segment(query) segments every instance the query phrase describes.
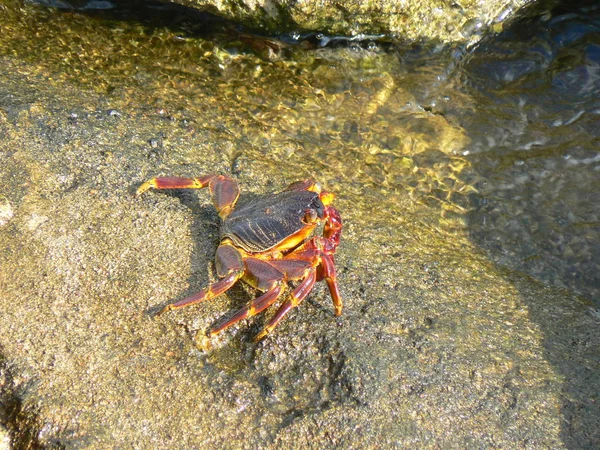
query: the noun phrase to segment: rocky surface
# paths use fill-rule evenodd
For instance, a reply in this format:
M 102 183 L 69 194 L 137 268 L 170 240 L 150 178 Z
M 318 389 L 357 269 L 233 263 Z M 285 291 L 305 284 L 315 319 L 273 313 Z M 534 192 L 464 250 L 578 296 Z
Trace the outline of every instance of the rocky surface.
M 502 23 L 528 2 L 527 0 L 492 0 L 483 2 L 474 0 L 451 2 L 440 0 L 408 0 L 370 1 L 359 0 L 341 1 L 322 1 L 312 0 L 299 2 L 286 0 L 255 0 L 231 1 L 179 0 L 179 3 L 199 8 L 207 8 L 229 18 L 257 27 L 265 27 L 275 30 L 318 30 L 341 35 L 376 34 L 384 34 L 409 39 L 432 39 L 444 41 L 466 41 L 487 29 L 501 27 Z
M 0 193 L 3 222 L 0 228 L 0 416 L 0 444 L 11 448 L 293 448 L 472 447 L 589 448 L 600 442 L 598 413 L 600 320 L 590 304 L 566 290 L 553 289 L 520 274 L 493 265 L 469 239 L 457 206 L 430 186 L 456 187 L 451 196 L 458 203 L 469 187 L 459 174 L 466 161 L 452 156 L 452 148 L 467 141 L 462 131 L 437 115 L 404 109 L 411 96 L 384 76 L 369 74 L 374 60 L 314 59 L 308 67 L 262 62 L 251 56 L 232 57 L 202 43 L 177 40 L 163 30 L 150 33 L 136 26 L 101 27 L 93 21 L 24 10 L 4 30 L 0 80 Z M 336 319 L 324 283 L 262 343 L 251 341 L 266 319 L 263 315 L 241 323 L 206 344 L 203 331 L 225 313 L 243 304 L 255 292 L 242 285 L 211 302 L 156 317 L 157 309 L 203 287 L 215 277 L 212 260 L 218 241 L 218 220 L 206 191 L 134 194 L 139 184 L 155 174 L 191 176 L 209 172 L 231 173 L 247 195 L 279 190 L 298 178 L 313 176 L 338 195 L 336 203 L 346 222 L 337 260 L 345 313 Z M 394 160 L 364 127 L 386 101 L 397 105 L 397 120 L 380 124 L 375 137 L 393 131 L 401 158 Z M 406 190 L 388 189 L 388 176 L 406 178 Z M 362 82 L 345 79 L 357 66 Z M 365 95 L 375 85 L 379 92 Z

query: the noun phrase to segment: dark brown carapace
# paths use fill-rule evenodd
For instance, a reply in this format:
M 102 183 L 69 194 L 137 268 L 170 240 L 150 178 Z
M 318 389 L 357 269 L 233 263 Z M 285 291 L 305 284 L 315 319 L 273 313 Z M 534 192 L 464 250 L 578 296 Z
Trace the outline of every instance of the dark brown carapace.
M 141 185 L 137 191 L 137 196 L 152 188 L 161 189 L 200 188 L 209 187 L 215 208 L 222 220 L 221 231 L 221 241 L 216 253 L 216 269 L 219 280 L 201 292 L 164 307 L 160 313 L 208 300 L 225 292 L 241 279 L 264 293 L 230 316 L 221 319 L 208 330 L 209 335 L 213 335 L 241 320 L 259 313 L 283 297 L 288 287 L 288 282 L 297 282 L 291 293 L 256 338 L 260 340 L 272 331 L 290 310 L 300 304 L 311 291 L 317 281 L 323 280 L 327 283 L 337 315 L 341 315 L 342 303 L 336 279 L 334 256 L 340 241 L 342 226 L 342 220 L 337 210 L 331 205 L 335 195 L 321 190 L 319 184 L 309 179 L 294 183 L 281 193 L 261 196 L 236 209 L 235 206 L 239 196 L 239 189 L 236 180 L 220 175 L 208 175 L 197 178 L 163 177 L 153 178 Z M 318 224 L 323 224 L 323 235 L 310 237 Z

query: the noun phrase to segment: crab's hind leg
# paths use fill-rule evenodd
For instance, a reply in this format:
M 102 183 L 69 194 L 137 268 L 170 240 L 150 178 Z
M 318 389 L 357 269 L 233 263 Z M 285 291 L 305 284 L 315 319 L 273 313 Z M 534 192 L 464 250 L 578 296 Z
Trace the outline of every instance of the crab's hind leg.
M 237 182 L 233 179 L 227 176 L 211 174 L 195 178 L 173 177 L 155 177 L 145 182 L 137 189 L 136 193 L 137 197 L 152 188 L 157 189 L 200 189 L 208 186 L 210 189 L 214 205 L 220 217 L 223 219 L 231 213 L 239 196 L 239 188 Z
M 198 189 L 206 187 L 210 182 L 213 179 L 217 177 L 217 175 L 206 175 L 196 178 L 172 177 L 155 177 L 145 182 L 137 189 L 136 194 L 138 196 L 152 188 L 157 189 Z
M 250 302 L 242 308 L 236 311 L 233 315 L 223 317 L 208 330 L 209 335 L 215 335 L 232 325 L 242 320 L 255 315 L 272 305 L 281 296 L 285 289 L 284 285 L 279 282 L 273 282 L 270 288 L 263 294 Z
M 202 291 L 171 304 L 166 305 L 158 314 L 159 315 L 171 310 L 191 305 L 211 299 L 225 292 L 233 286 L 244 274 L 244 264 L 242 256 L 236 248 L 228 244 L 223 244 L 218 247 L 215 258 L 216 260 L 217 274 L 221 279 Z
M 254 258 L 249 257 L 244 260 L 247 269 L 246 278 L 254 285 L 265 293 L 251 301 L 244 307 L 236 311 L 233 315 L 223 317 L 208 330 L 208 335 L 214 335 L 237 322 L 249 317 L 256 315 L 273 304 L 282 295 L 285 290 L 286 284 L 286 273 L 279 269 L 272 263 Z
M 320 184 L 311 179 L 306 179 L 304 180 L 295 182 L 289 185 L 285 190 L 288 191 L 311 191 L 319 193 L 321 192 L 321 188 Z
M 291 309 L 297 307 L 312 290 L 316 281 L 316 273 L 312 266 L 309 270 L 307 275 L 294 290 L 289 298 L 283 303 L 275 314 L 259 334 L 255 337 L 255 341 L 260 341 L 272 331 Z

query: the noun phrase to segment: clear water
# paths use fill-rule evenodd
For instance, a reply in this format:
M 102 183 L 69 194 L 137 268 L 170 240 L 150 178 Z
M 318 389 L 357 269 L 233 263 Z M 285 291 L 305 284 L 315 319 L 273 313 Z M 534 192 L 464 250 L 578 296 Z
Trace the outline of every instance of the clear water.
M 58 11 L 39 6 L 23 10 L 8 7 L 3 52 L 18 54 L 40 66 L 42 73 L 159 110 L 185 121 L 202 116 L 203 127 L 222 150 L 234 175 L 242 174 L 257 161 L 271 166 L 273 173 L 292 180 L 298 173 L 313 174 L 331 187 L 342 189 L 358 223 L 371 221 L 374 201 L 386 200 L 387 221 L 402 217 L 433 227 L 450 240 L 457 233 L 465 233 L 495 261 L 533 276 L 545 283 L 565 287 L 600 304 L 600 152 L 600 6 L 595 2 L 581 2 L 572 8 L 553 2 L 540 2 L 504 26 L 504 30 L 487 36 L 473 49 L 425 43 L 407 46 L 375 35 L 360 41 L 297 33 L 282 34 L 282 44 L 273 45 L 239 36 L 230 23 L 180 10 L 150 9 L 143 14 L 129 10 L 81 8 L 77 13 Z M 191 153 L 180 145 L 163 159 L 157 151 L 156 166 L 191 163 Z M 302 40 L 314 43 L 318 36 L 320 45 L 301 46 Z M 211 40 L 198 36 L 209 30 Z
M 473 108 L 456 114 L 467 131 L 472 142 L 462 150 L 482 179 L 477 184 L 478 194 L 468 215 L 470 235 L 497 261 L 524 271 L 550 284 L 566 287 L 598 302 L 600 295 L 600 4 L 591 2 L 572 7 L 561 6 L 535 11 L 529 16 L 516 20 L 504 32 L 486 39 L 467 57 L 459 75 L 461 90 L 473 98 Z

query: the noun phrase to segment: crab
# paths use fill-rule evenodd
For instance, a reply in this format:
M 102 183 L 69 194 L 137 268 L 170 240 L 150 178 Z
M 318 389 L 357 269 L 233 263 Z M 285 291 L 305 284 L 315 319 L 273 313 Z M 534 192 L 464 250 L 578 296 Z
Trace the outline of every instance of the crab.
M 224 293 L 241 279 L 262 293 L 231 315 L 223 317 L 208 329 L 207 333 L 209 337 L 244 319 L 251 317 L 263 311 L 283 297 L 292 284 L 292 291 L 254 340 L 259 341 L 269 334 L 289 312 L 304 300 L 318 281 L 325 280 L 333 302 L 336 317 L 342 314 L 342 301 L 336 279 L 334 255 L 340 242 L 342 222 L 339 212 L 332 205 L 335 195 L 321 189 L 320 185 L 311 179 L 295 182 L 279 193 L 260 196 L 236 208 L 239 192 L 237 181 L 227 176 L 213 174 L 194 178 L 170 177 L 155 177 L 142 184 L 137 191 L 138 196 L 152 188 L 157 189 L 210 188 L 213 203 L 222 221 L 220 231 L 221 239 L 215 255 L 216 270 L 219 280 L 200 292 L 165 306 L 158 314 L 208 300 Z M 322 225 L 322 235 L 312 236 L 318 225 Z

